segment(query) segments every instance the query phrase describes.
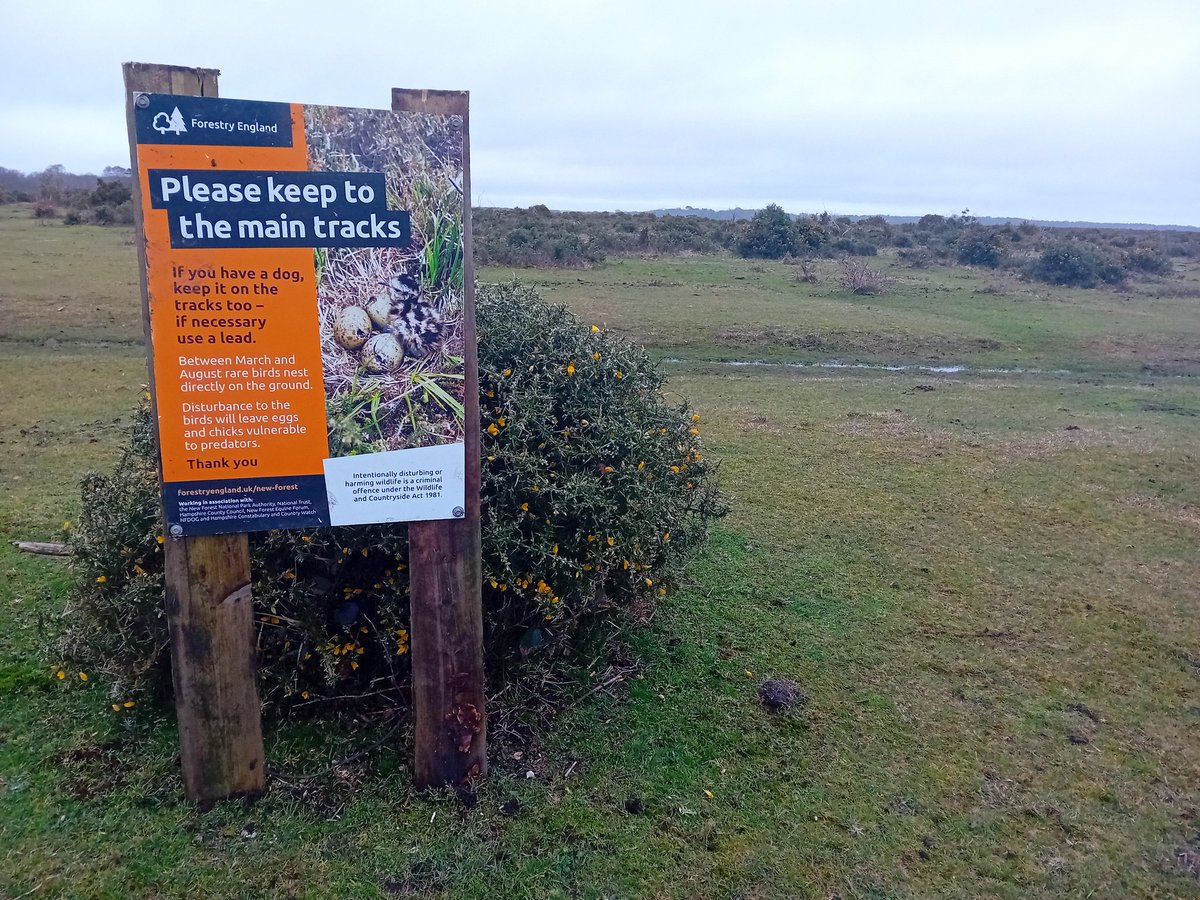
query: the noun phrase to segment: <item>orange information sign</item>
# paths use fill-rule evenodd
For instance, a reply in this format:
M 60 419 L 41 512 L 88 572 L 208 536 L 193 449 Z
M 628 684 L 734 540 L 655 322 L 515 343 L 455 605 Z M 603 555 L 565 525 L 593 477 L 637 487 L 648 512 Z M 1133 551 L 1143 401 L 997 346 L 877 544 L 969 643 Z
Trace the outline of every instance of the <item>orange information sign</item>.
M 451 518 L 463 515 L 463 131 L 460 117 L 140 93 L 135 99 L 138 171 L 141 182 L 152 345 L 167 528 L 176 536 L 316 525 Z

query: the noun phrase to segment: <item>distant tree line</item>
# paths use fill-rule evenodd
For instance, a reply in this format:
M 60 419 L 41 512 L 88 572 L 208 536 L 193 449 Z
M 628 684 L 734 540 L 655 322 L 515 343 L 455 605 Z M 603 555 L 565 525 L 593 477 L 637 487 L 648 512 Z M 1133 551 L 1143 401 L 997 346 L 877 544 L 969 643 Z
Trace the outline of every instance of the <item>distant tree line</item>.
M 524 209 L 478 208 L 473 210 L 475 259 L 478 264 L 494 264 L 521 267 L 588 267 L 601 263 L 608 255 L 697 253 L 712 254 L 734 249 L 737 234 L 731 222 L 692 216 L 658 216 L 652 213 L 598 212 L 554 212 L 541 204 Z
M 912 223 L 889 223 L 882 215 L 856 218 L 826 214 L 793 216 L 774 203 L 754 214 L 748 221 L 647 213 L 555 212 L 542 205 L 523 209 L 482 208 L 474 211 L 476 263 L 522 267 L 590 267 L 613 255 L 665 255 L 733 253 L 742 257 L 802 261 L 818 257 L 833 258 L 869 257 L 887 251 L 909 266 L 954 265 L 1016 270 L 1025 276 L 1050 283 L 1084 287 L 1121 284 L 1132 277 L 1162 277 L 1173 272 L 1172 258 L 1200 259 L 1200 232 L 1106 228 L 1049 228 L 1030 223 L 985 225 L 967 211 L 950 217 L 931 213 Z
M 556 212 L 541 204 L 526 208 L 478 208 L 473 211 L 475 260 L 480 265 L 584 268 L 601 264 L 608 256 L 708 254 L 732 253 L 747 258 L 804 261 L 819 257 L 845 259 L 875 256 L 883 250 L 909 266 L 957 265 L 1010 270 L 1044 282 L 1080 287 L 1117 286 L 1134 277 L 1164 277 L 1173 271 L 1172 258 L 1200 259 L 1200 231 L 1044 227 L 1031 223 L 986 225 L 965 210 L 957 215 L 927 214 L 915 222 L 889 223 L 883 216 L 851 217 L 822 214 L 793 216 L 773 203 L 746 219 L 721 219 L 695 215 L 658 215 L 648 212 Z M 45 219 L 60 218 L 67 224 L 123 225 L 133 223 L 129 169 L 111 166 L 99 176 L 72 174 L 58 164 L 32 175 L 0 167 L 0 202 L 32 202 L 34 216 Z
M 133 220 L 130 186 L 130 169 L 118 166 L 107 166 L 100 175 L 70 173 L 60 164 L 50 166 L 38 173 L 23 173 L 16 170 L 0 167 L 0 203 L 33 203 L 33 216 L 43 219 L 62 218 L 65 224 L 132 224 Z

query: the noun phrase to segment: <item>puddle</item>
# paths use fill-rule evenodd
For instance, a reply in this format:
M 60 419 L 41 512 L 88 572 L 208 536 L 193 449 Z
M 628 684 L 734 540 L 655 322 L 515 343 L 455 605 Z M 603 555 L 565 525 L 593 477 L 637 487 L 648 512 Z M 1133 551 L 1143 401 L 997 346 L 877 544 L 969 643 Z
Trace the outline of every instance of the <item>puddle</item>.
M 811 369 L 851 369 L 893 372 L 916 372 L 936 374 L 1058 375 L 1070 375 L 1075 373 L 1065 369 L 1011 368 L 972 368 L 965 365 L 885 364 L 848 363 L 837 360 L 810 363 L 794 362 L 771 362 L 763 360 L 723 360 L 725 361 L 710 361 L 714 364 L 735 367 L 753 367 Z M 679 358 L 664 358 L 662 362 L 668 364 L 678 364 L 686 362 Z

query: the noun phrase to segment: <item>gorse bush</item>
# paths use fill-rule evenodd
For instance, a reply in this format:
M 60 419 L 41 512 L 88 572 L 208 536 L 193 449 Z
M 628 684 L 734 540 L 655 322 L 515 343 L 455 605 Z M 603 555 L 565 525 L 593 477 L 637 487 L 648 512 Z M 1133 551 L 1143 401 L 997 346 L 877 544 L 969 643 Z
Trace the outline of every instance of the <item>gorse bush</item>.
M 1124 255 L 1124 266 L 1128 271 L 1157 276 L 1168 276 L 1172 273 L 1174 268 L 1171 259 L 1157 249 L 1146 247 L 1137 247 Z
M 571 630 L 579 617 L 609 603 L 626 603 L 639 594 L 662 591 L 678 560 L 703 542 L 709 520 L 722 511 L 710 464 L 700 448 L 700 415 L 661 402 L 662 378 L 641 350 L 594 327 L 582 327 L 566 309 L 541 304 L 530 289 L 509 283 L 491 288 L 479 309 L 481 389 L 485 434 L 484 572 L 492 627 L 506 629 L 508 638 L 493 634 L 504 646 L 539 617 L 551 627 Z
M 1090 288 L 1102 283 L 1113 285 L 1121 284 L 1125 280 L 1126 274 L 1120 263 L 1095 244 L 1079 240 L 1057 242 L 1047 247 L 1028 269 L 1030 275 L 1039 280 L 1060 285 Z
M 68 196 L 69 209 L 63 217 L 64 224 L 131 225 L 134 219 L 130 185 L 125 180 L 96 179 L 96 188 L 90 191 L 75 191 Z
M 1004 257 L 1004 249 L 1001 232 L 997 229 L 975 227 L 967 230 L 959 237 L 955 244 L 958 262 L 965 265 L 981 266 L 996 268 L 1002 264 Z
M 741 256 L 753 258 L 779 259 L 797 252 L 799 248 L 799 236 L 791 216 L 776 204 L 771 204 L 754 214 L 739 244 L 738 251 Z
M 689 553 L 704 543 L 709 523 L 724 512 L 714 465 L 701 450 L 701 418 L 688 408 L 663 402 L 662 379 L 642 350 L 541 301 L 532 290 L 515 283 L 480 287 L 477 306 L 483 455 L 482 504 L 485 652 L 494 677 L 528 657 L 568 645 L 583 621 L 665 594 Z M 250 535 L 258 653 L 264 701 L 281 712 L 300 704 L 322 711 L 336 706 L 312 701 L 404 687 L 409 669 L 407 529 L 404 525 L 263 532 Z M 67 610 L 59 652 L 63 665 L 108 676 L 115 708 L 123 715 L 136 692 L 169 686 L 167 630 L 162 608 L 163 540 L 149 412 L 142 406 L 119 465 L 111 475 L 90 475 L 83 481 L 83 509 L 69 537 L 80 580 Z

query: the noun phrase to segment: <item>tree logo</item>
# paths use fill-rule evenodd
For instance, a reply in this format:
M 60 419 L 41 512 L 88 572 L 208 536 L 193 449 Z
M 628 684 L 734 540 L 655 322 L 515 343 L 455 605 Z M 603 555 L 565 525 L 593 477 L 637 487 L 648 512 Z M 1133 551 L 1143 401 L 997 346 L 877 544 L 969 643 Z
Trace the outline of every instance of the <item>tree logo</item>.
M 185 133 L 187 129 L 177 105 L 169 116 L 164 112 L 160 112 L 155 115 L 152 123 L 152 127 L 161 134 L 165 134 L 169 132 L 177 134 Z

